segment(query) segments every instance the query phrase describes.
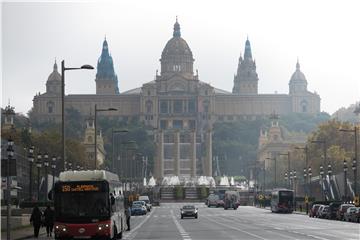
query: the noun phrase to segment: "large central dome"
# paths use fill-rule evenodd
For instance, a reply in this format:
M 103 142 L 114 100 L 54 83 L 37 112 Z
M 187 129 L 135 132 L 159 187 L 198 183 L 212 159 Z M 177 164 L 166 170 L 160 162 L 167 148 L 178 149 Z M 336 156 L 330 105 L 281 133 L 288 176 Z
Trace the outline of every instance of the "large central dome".
M 164 49 L 160 60 L 161 64 L 161 75 L 166 77 L 170 77 L 172 75 L 176 74 L 180 74 L 187 78 L 193 78 L 193 63 L 194 61 L 191 50 L 188 45 L 186 41 L 181 37 L 180 26 L 176 18 L 176 22 L 174 25 L 174 29 L 173 36 L 167 43 Z

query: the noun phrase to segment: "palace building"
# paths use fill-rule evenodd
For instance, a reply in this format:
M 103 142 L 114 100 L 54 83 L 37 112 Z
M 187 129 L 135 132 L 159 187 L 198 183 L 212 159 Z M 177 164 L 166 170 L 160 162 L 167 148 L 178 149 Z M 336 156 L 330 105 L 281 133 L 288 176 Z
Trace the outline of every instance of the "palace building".
M 141 86 L 127 91 L 120 92 L 118 86 L 118 79 L 114 69 L 114 62 L 109 53 L 109 46 L 105 38 L 101 55 L 98 61 L 96 79 L 96 94 L 73 94 L 65 96 L 65 108 L 75 107 L 83 116 L 88 116 L 96 103 L 98 108 L 117 108 L 119 111 L 103 112 L 99 114 L 118 119 L 136 119 L 153 128 L 157 146 L 154 174 L 157 179 L 167 176 L 192 177 L 201 175 L 212 176 L 212 125 L 219 120 L 229 122 L 244 119 L 253 119 L 267 117 L 274 112 L 280 115 L 292 113 L 306 113 L 315 114 L 320 112 L 320 95 L 308 91 L 305 75 L 301 72 L 299 62 L 296 63 L 296 68 L 289 82 L 289 94 L 258 94 L 258 79 L 255 62 L 252 56 L 250 41 L 246 39 L 244 56 L 240 56 L 232 92 L 220 89 L 201 81 L 197 72 L 193 68 L 194 59 L 192 51 L 186 41 L 181 36 L 180 25 L 177 20 L 174 26 L 172 38 L 167 42 L 162 52 L 160 61 L 161 67 L 160 73 L 156 73 L 155 80 L 147 82 Z M 61 77 L 56 62 L 46 84 L 46 92 L 35 96 L 33 102 L 33 113 L 41 121 L 61 121 Z

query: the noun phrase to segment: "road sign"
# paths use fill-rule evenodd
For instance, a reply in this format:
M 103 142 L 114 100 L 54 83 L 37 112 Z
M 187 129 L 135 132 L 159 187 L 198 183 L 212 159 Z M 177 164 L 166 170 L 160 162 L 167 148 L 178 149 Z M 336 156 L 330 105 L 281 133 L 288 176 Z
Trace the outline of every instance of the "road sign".
M 357 197 L 354 197 L 354 204 L 357 206 L 359 206 L 359 199 L 360 201 L 359 196 L 355 196 Z
M 309 201 L 308 196 L 305 196 L 305 203 L 308 203 Z
M 7 167 L 8 159 L 2 159 L 1 162 L 1 176 L 4 177 L 8 176 L 7 169 Z M 10 176 L 17 176 L 16 161 L 16 159 L 11 159 L 10 162 Z
M 258 198 L 260 199 L 258 200 L 263 200 L 264 198 L 264 197 L 261 193 Z

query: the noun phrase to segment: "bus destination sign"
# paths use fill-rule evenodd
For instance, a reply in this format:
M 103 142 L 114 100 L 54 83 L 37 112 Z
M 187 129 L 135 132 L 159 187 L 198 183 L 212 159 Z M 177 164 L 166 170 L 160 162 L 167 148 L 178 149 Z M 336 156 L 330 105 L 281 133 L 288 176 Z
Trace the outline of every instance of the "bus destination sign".
M 61 188 L 62 192 L 95 192 L 100 191 L 100 187 L 93 184 L 80 184 L 74 185 L 64 184 L 66 185 L 62 185 Z

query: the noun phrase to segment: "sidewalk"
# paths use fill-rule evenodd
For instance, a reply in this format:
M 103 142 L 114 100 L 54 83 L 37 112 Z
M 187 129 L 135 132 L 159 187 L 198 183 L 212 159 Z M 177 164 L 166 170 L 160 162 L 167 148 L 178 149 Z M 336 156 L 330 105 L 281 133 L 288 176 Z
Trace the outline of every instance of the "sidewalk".
M 11 240 L 29 239 L 33 239 L 33 228 L 30 224 L 29 226 L 23 227 L 16 229 L 11 230 L 10 237 Z M 38 239 L 49 239 L 51 238 L 46 238 L 46 230 L 43 226 L 40 230 L 39 237 Z M 6 230 L 5 232 L 1 232 L 1 239 L 6 239 L 7 235 Z

